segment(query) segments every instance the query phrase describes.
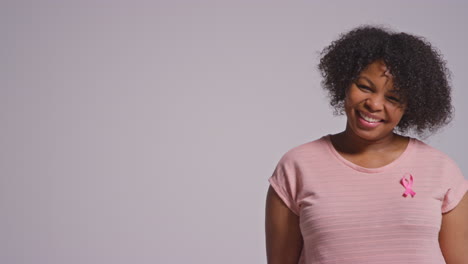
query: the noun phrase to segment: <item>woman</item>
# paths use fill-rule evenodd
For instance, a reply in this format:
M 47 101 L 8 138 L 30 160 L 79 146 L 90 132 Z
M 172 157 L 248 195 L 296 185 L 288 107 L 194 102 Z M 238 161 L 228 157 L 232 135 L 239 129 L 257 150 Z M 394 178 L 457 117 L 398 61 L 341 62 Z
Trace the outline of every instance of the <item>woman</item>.
M 324 79 L 322 84 L 328 92 L 337 113 L 345 113 L 347 117 L 346 127 L 343 132 L 318 139 L 292 148 L 283 155 L 269 180 L 270 184 L 267 195 L 265 221 L 268 264 L 307 263 L 430 263 L 467 264 L 468 258 L 468 183 L 453 160 L 443 153 L 416 139 L 401 135 L 408 132 L 415 132 L 421 136 L 426 135 L 445 125 L 451 120 L 452 112 L 448 71 L 439 53 L 425 39 L 404 33 L 395 33 L 379 27 L 365 26 L 353 30 L 343 35 L 324 50 L 319 66 Z

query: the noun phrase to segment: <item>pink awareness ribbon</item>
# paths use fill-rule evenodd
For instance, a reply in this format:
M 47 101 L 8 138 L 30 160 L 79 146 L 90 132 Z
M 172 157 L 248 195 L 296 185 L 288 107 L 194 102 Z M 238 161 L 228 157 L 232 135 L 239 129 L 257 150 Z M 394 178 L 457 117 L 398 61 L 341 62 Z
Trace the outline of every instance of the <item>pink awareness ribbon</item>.
M 414 197 L 416 193 L 412 190 L 413 182 L 413 177 L 410 173 L 410 179 L 408 180 L 404 175 L 400 182 L 405 188 L 405 192 L 403 194 L 404 197 L 408 197 L 406 196 L 411 195 L 413 197 Z

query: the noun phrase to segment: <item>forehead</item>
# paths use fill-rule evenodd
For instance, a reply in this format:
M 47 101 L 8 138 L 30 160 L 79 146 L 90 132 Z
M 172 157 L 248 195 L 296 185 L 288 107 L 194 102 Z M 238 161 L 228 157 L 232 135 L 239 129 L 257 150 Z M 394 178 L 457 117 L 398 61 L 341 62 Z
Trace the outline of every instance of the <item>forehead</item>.
M 370 75 L 374 77 L 382 77 L 390 79 L 394 78 L 393 77 L 390 72 L 388 67 L 386 65 L 381 59 L 370 64 L 360 72 L 361 75 Z
M 393 83 L 393 77 L 388 68 L 383 61 L 377 61 L 370 64 L 363 70 L 362 70 L 358 76 L 358 80 L 362 79 L 368 82 L 375 86 L 383 86 L 391 90 L 396 90 Z

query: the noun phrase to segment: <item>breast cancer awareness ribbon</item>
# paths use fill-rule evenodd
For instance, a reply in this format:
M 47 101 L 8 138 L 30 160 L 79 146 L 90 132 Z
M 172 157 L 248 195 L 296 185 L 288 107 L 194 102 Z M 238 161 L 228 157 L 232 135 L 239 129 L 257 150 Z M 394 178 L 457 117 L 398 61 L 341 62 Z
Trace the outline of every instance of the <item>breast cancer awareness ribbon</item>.
M 410 195 L 413 197 L 414 197 L 416 193 L 412 190 L 413 182 L 413 177 L 410 173 L 410 179 L 408 180 L 404 175 L 400 182 L 405 188 L 405 192 L 403 194 L 404 197 L 408 197 L 406 196 Z

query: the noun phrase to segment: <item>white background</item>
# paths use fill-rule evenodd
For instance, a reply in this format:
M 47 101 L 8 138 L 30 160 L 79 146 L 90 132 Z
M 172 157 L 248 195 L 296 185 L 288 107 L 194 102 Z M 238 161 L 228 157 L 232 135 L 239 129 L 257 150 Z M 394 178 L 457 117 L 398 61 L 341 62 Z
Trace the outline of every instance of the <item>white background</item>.
M 333 116 L 316 69 L 319 52 L 340 34 L 364 23 L 385 25 L 397 30 L 424 36 L 442 52 L 453 74 L 453 94 L 456 116 L 451 125 L 426 141 L 450 155 L 468 176 L 466 113 L 468 44 L 468 3 L 460 1 L 263 1 L 256 0 L 156 1 L 11 1 L 0 3 L 0 90 L 0 263 L 11 264 L 186 263 L 265 263 L 264 220 L 264 203 L 269 177 L 282 154 L 292 147 L 344 129 L 345 118 Z

